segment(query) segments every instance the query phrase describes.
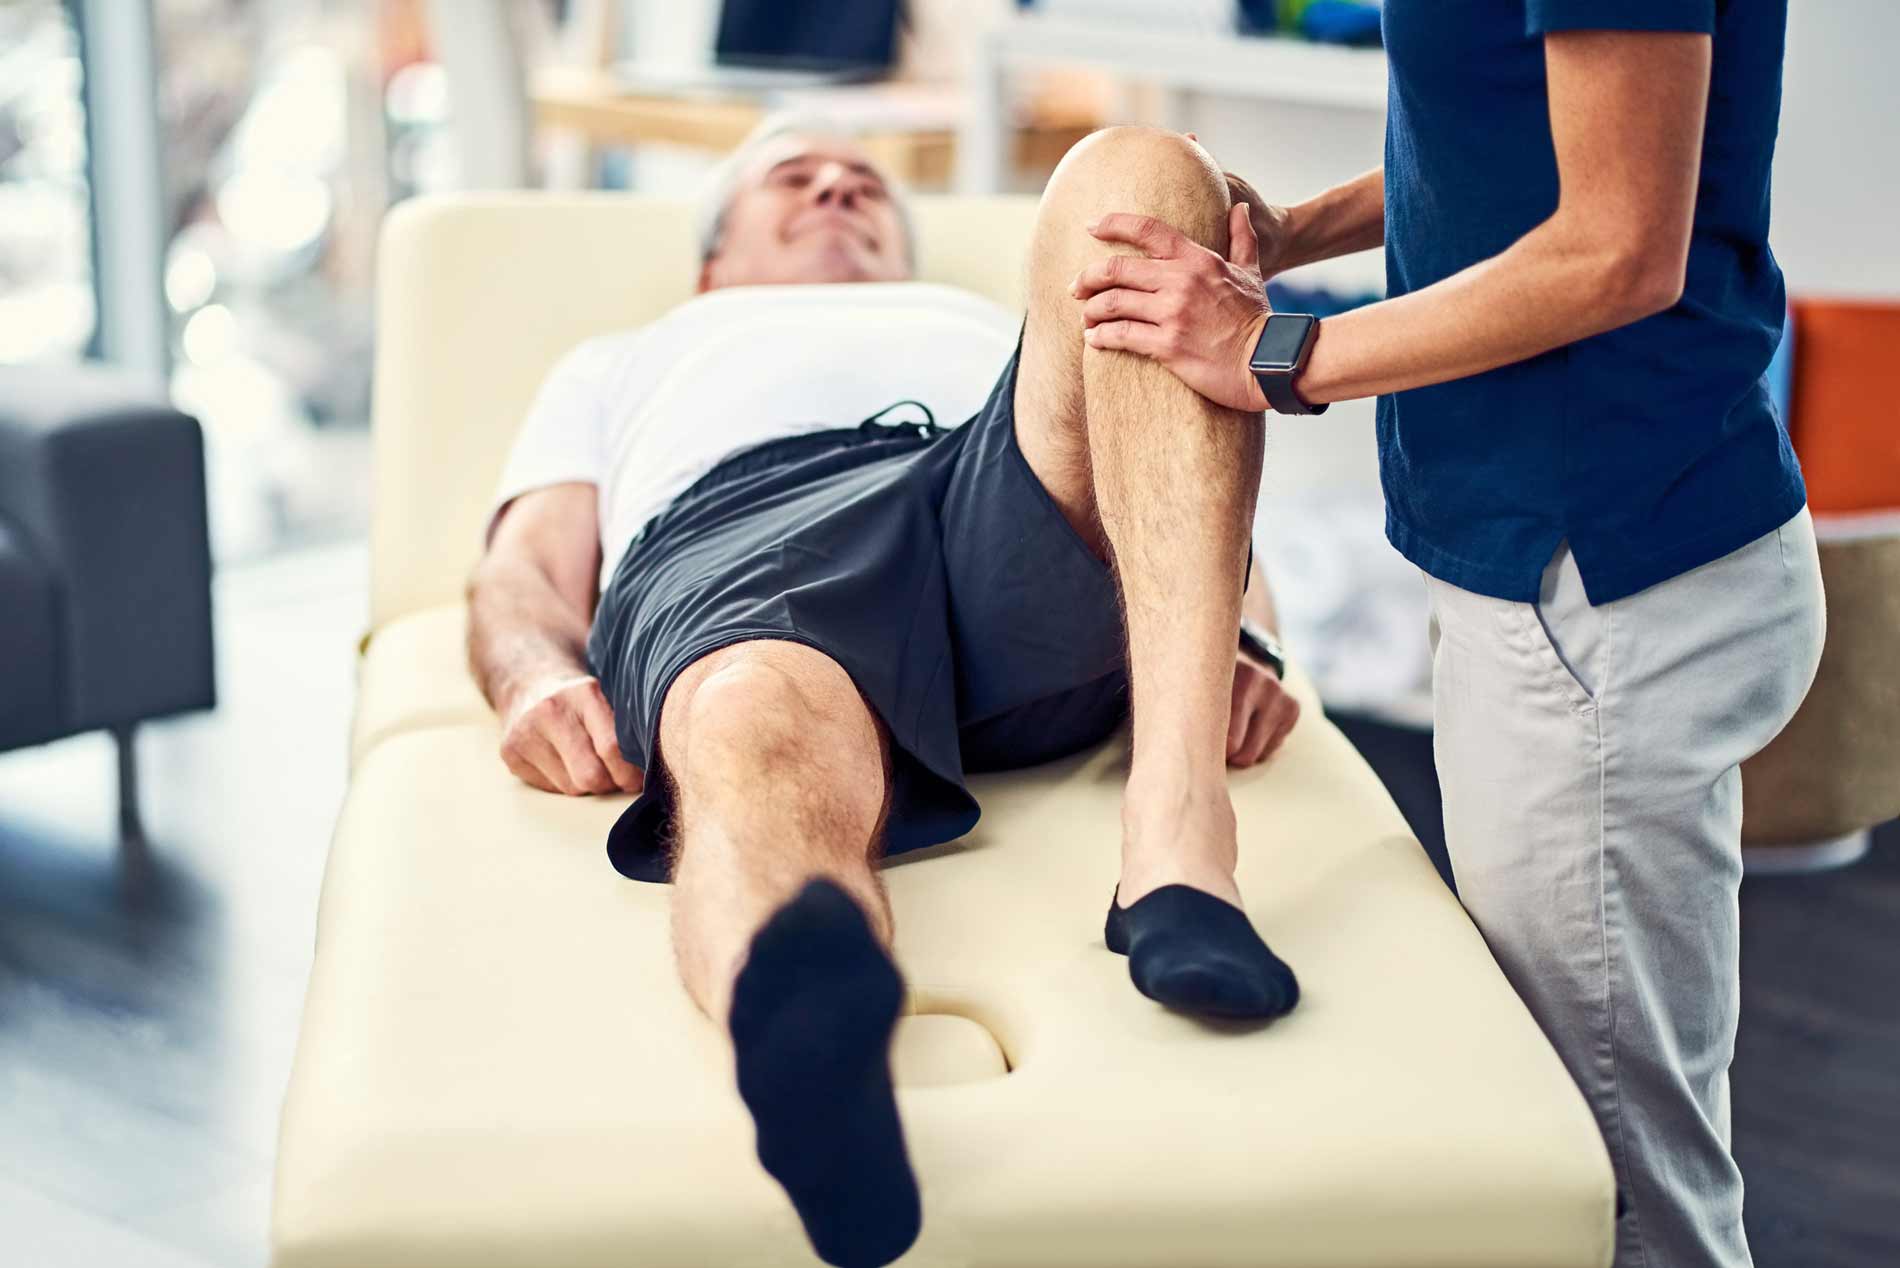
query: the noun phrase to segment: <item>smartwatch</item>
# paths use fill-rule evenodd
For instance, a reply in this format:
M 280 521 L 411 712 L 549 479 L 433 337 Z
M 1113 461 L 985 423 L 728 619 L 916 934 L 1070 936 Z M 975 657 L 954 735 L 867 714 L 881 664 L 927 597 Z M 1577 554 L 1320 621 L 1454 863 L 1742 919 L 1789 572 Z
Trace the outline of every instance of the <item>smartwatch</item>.
M 1313 315 L 1270 313 L 1267 318 L 1249 362 L 1249 367 L 1273 411 L 1282 414 L 1317 415 L 1325 412 L 1327 405 L 1310 406 L 1300 399 L 1294 387 L 1295 380 L 1303 369 L 1318 332 L 1319 319 Z
M 1272 633 L 1243 615 L 1240 622 L 1239 635 L 1239 648 L 1249 656 L 1267 665 L 1274 673 L 1277 678 L 1285 679 L 1285 654 Z

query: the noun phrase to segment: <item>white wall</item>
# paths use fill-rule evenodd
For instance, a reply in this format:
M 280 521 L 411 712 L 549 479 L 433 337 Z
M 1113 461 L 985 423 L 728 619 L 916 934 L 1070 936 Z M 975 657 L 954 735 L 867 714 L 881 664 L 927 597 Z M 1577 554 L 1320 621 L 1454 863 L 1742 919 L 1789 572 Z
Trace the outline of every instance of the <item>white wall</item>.
M 1820 293 L 1900 297 L 1900 99 L 1900 5 L 1893 0 L 1791 0 L 1780 136 L 1777 148 L 1771 242 L 1794 295 Z
M 1369 170 L 1383 162 L 1384 110 L 1350 110 L 1200 98 L 1187 105 L 1187 125 L 1223 166 L 1250 180 L 1267 200 L 1298 201 Z M 1262 502 L 1315 490 L 1355 491 L 1376 498 L 1378 487 L 1373 401 L 1340 402 L 1319 418 L 1276 419 L 1271 430 L 1269 460 L 1264 477 Z M 1325 286 L 1343 292 L 1384 291 L 1383 252 L 1371 251 L 1286 274 L 1286 281 Z
M 1198 97 L 1187 107 L 1188 126 L 1223 166 L 1249 179 L 1267 200 L 1296 202 L 1382 164 L 1385 110 L 1342 109 Z M 1286 276 L 1288 281 L 1323 282 L 1340 290 L 1384 290 L 1383 253 L 1372 250 Z

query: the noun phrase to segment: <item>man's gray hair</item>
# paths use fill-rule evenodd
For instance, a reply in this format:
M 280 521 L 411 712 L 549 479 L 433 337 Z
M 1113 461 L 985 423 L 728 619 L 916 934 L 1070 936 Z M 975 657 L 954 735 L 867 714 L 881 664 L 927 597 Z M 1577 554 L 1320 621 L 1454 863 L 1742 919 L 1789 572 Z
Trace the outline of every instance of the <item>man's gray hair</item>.
M 712 257 L 719 247 L 728 210 L 742 180 L 762 148 L 783 136 L 818 136 L 857 140 L 863 133 L 841 121 L 818 112 L 789 110 L 771 114 L 755 127 L 740 144 L 713 169 L 700 193 L 695 213 L 695 232 L 702 263 Z M 914 270 L 918 255 L 916 235 L 906 190 L 893 176 L 879 167 L 904 233 L 907 259 Z

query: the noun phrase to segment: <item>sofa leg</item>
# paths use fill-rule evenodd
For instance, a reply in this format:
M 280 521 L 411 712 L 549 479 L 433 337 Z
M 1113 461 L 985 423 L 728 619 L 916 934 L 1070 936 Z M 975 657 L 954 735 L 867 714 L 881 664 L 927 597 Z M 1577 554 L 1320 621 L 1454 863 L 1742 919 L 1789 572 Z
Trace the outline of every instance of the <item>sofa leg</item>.
M 1809 843 L 1752 845 L 1743 847 L 1744 873 L 1748 876 L 1768 876 L 1805 874 L 1834 870 L 1858 861 L 1870 849 L 1871 833 L 1864 830 L 1835 838 Z
M 144 854 L 147 844 L 139 810 L 135 726 L 129 724 L 111 730 L 117 749 L 119 809 L 119 836 L 121 848 L 129 854 Z

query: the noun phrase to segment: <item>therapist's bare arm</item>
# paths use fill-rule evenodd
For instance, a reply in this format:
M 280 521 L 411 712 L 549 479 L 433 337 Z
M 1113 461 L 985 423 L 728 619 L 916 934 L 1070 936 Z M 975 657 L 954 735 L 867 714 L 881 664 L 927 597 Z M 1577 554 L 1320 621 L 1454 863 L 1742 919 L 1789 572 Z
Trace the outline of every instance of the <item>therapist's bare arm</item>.
M 1421 290 L 1324 320 L 1298 387 L 1312 404 L 1382 394 L 1462 378 L 1537 355 L 1659 312 L 1677 302 L 1684 284 L 1709 85 L 1711 40 L 1700 34 L 1594 31 L 1554 33 L 1545 37 L 1549 108 L 1561 190 L 1556 212 L 1503 252 Z M 1266 405 L 1245 363 L 1266 315 L 1264 301 L 1245 284 L 1252 255 L 1251 219 L 1236 215 L 1234 259 L 1223 259 L 1145 217 L 1110 215 L 1093 227 L 1097 237 L 1133 245 L 1152 258 L 1112 257 L 1086 269 L 1077 284 L 1090 345 L 1129 350 L 1161 361 L 1204 396 L 1235 408 L 1260 409 Z
M 1283 271 L 1384 245 L 1384 171 L 1379 167 L 1302 203 L 1282 207 L 1267 203 L 1247 181 L 1228 173 L 1232 201 L 1248 203 L 1251 224 L 1260 248 L 1259 269 L 1264 279 Z
M 533 491 L 514 500 L 504 511 L 487 550 L 470 579 L 469 661 L 474 677 L 502 721 L 501 757 L 513 773 L 536 788 L 569 794 L 640 791 L 643 773 L 624 760 L 618 749 L 611 708 L 585 664 L 585 646 L 595 600 L 600 558 L 597 489 L 593 484 L 568 483 Z

